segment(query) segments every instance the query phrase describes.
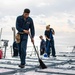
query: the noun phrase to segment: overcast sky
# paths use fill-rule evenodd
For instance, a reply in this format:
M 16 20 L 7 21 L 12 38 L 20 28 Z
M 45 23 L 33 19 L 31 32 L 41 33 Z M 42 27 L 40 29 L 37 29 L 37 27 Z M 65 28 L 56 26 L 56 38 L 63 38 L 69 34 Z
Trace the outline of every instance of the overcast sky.
M 9 28 L 13 26 L 15 26 L 16 17 L 22 14 L 24 9 L 27 8 L 29 8 L 31 10 L 31 14 L 29 15 L 33 18 L 35 25 L 36 31 L 38 34 L 43 33 L 44 30 L 46 25 L 50 24 L 53 29 L 54 27 L 55 31 L 60 32 L 60 31 L 65 32 L 75 32 L 75 0 L 0 0 L 0 27 Z M 7 30 L 8 32 L 10 31 L 8 30 Z

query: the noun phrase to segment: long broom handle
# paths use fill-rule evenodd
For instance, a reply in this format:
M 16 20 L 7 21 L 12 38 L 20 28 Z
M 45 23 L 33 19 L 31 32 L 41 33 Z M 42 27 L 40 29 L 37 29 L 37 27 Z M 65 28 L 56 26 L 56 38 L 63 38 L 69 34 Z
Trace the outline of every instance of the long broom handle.
M 37 54 L 37 55 L 39 59 L 39 55 L 38 51 L 37 51 L 34 43 L 32 43 L 35 50 Z M 30 34 L 29 33 L 30 39 L 32 38 Z

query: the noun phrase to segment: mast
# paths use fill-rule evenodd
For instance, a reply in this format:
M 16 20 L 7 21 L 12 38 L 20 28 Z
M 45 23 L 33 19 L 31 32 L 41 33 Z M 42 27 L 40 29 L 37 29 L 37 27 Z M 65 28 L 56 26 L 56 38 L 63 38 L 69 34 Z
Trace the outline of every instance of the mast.
M 12 27 L 13 35 L 13 43 L 15 40 L 15 33 L 16 35 L 15 27 Z
M 2 29 L 1 27 L 0 34 L 0 47 L 1 45 L 1 39 L 2 33 Z

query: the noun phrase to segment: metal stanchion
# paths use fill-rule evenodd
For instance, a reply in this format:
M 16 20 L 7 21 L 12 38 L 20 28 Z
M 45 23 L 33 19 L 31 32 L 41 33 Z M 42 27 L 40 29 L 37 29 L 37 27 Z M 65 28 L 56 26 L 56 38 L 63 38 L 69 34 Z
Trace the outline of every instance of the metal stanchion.
M 4 45 L 3 45 L 5 49 L 4 54 L 4 59 L 6 56 L 6 48 L 7 50 L 9 40 L 0 40 L 4 42 Z

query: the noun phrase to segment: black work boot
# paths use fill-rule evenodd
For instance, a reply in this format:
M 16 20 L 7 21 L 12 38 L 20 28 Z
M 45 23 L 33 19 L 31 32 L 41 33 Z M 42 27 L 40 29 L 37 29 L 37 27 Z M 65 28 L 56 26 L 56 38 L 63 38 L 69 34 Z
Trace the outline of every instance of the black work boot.
M 20 63 L 19 67 L 22 68 L 26 67 L 24 66 L 26 65 L 21 65 Z

